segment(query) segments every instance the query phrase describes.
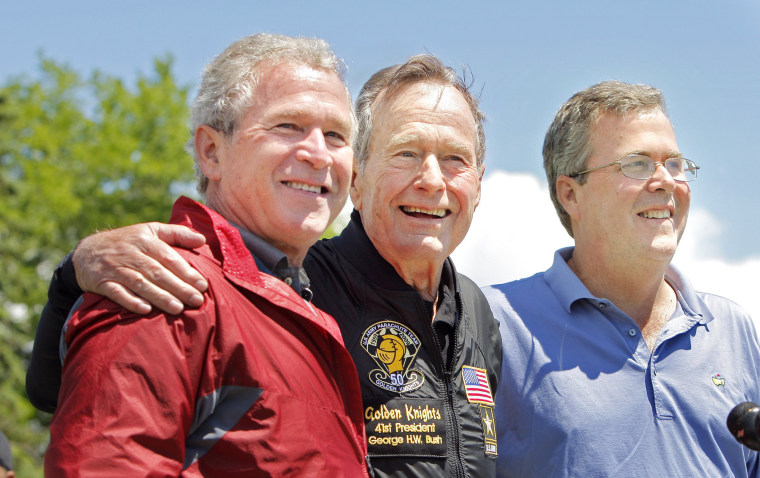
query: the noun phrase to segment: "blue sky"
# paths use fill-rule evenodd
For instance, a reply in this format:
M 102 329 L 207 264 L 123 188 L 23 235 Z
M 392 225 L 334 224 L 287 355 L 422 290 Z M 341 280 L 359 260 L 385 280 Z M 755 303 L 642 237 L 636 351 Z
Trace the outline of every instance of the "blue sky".
M 760 1 L 584 1 L 458 2 L 440 1 L 326 2 L 242 2 L 150 1 L 113 2 L 72 0 L 64 2 L 32 1 L 5 4 L 0 39 L 0 82 L 12 75 L 36 73 L 39 51 L 84 73 L 97 69 L 130 80 L 139 72 L 150 73 L 153 58 L 170 53 L 175 57 L 175 73 L 182 83 L 196 85 L 202 66 L 234 40 L 261 31 L 326 38 L 349 66 L 347 80 L 354 95 L 372 72 L 420 52 L 431 52 L 458 69 L 465 65 L 472 71 L 487 118 L 487 169 L 483 201 L 458 259 L 460 268 L 482 283 L 509 280 L 549 266 L 554 247 L 569 243 L 548 206 L 540 155 L 543 135 L 559 105 L 576 91 L 606 79 L 648 83 L 664 90 L 682 153 L 701 165 L 700 176 L 692 189 L 692 213 L 681 250 L 676 260 L 700 288 L 722 287 L 719 292 L 741 303 L 760 319 L 760 302 L 753 291 L 760 268 L 760 203 L 753 166 L 758 160 L 753 141 L 760 135 Z M 483 266 L 483 254 L 497 254 L 502 262 L 496 263 L 489 257 L 487 270 Z

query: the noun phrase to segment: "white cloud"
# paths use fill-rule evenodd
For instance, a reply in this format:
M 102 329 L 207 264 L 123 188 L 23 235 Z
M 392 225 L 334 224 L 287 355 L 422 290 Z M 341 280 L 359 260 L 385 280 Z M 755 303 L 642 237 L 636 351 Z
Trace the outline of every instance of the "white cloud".
M 572 240 L 561 225 L 551 203 L 545 182 L 530 174 L 517 174 L 498 170 L 484 177 L 481 200 L 466 238 L 452 255 L 458 269 L 481 285 L 505 282 L 531 275 L 550 267 L 555 249 L 572 244 Z
M 698 209 L 690 212 L 688 225 L 680 244 L 674 262 L 690 279 L 695 288 L 728 298 L 738 303 L 752 316 L 756 323 L 760 325 L 760 296 L 757 292 L 757 278 L 760 271 L 760 257 L 756 256 L 740 261 L 727 261 L 719 250 L 720 236 L 724 233 L 720 222 L 706 210 Z
M 482 198 L 468 235 L 452 256 L 458 269 L 481 285 L 504 282 L 528 276 L 548 268 L 551 264 L 555 249 L 572 244 L 572 240 L 562 227 L 551 203 L 545 181 L 529 174 L 517 174 L 498 170 L 485 177 L 482 187 Z M 760 256 L 737 262 L 729 262 L 721 256 L 718 239 L 722 232 L 720 222 L 706 210 L 692 209 L 687 228 L 673 263 L 682 270 L 696 288 L 726 297 L 740 304 L 760 325 L 760 296 L 757 292 L 757 278 L 760 271 Z

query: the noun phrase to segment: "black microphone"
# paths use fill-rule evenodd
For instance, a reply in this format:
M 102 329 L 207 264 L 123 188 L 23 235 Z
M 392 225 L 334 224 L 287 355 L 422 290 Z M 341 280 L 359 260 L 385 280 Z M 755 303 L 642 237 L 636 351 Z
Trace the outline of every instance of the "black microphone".
M 760 451 L 760 407 L 756 404 L 752 402 L 743 402 L 735 407 L 728 416 L 727 421 L 728 428 L 732 435 L 741 443 L 751 449 Z

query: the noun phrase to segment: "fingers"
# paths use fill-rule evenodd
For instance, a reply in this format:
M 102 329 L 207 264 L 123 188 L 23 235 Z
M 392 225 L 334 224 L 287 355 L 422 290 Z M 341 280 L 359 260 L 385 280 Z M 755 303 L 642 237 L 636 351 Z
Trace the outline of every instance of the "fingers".
M 95 292 L 107 297 L 134 313 L 143 314 L 149 313 L 154 306 L 167 313 L 174 315 L 180 314 L 184 309 L 184 305 L 176 296 L 153 283 L 144 276 L 133 270 L 124 270 L 119 274 L 126 284 L 117 283 L 113 281 L 106 281 L 96 286 Z M 201 295 L 198 305 L 202 304 L 203 299 Z
M 126 285 L 130 291 L 148 301 L 162 310 L 172 313 L 181 313 L 184 304 L 193 307 L 200 307 L 204 300 L 202 293 L 193 285 L 187 283 L 173 272 L 178 264 L 182 264 L 203 282 L 203 290 L 207 289 L 207 283 L 198 272 L 191 268 L 180 255 L 165 243 L 161 242 L 151 246 L 148 250 L 144 251 L 146 255 L 136 257 L 137 262 L 133 265 L 133 270 L 126 270 L 119 274 L 128 281 Z
M 98 287 L 93 292 L 106 296 L 124 308 L 134 313 L 142 315 L 150 313 L 152 307 L 150 303 L 138 297 L 131 293 L 123 286 L 115 282 L 105 282 Z
M 168 244 L 181 247 L 188 249 L 192 249 L 200 246 L 205 243 L 205 237 L 201 234 L 194 231 L 186 226 L 170 224 L 156 223 L 147 224 L 155 231 L 157 237 Z
M 75 250 L 73 258 L 77 280 L 82 289 L 102 294 L 135 313 L 147 313 L 150 309 L 148 302 L 168 313 L 177 314 L 183 310 L 183 304 L 198 308 L 203 302 L 202 292 L 208 287 L 207 281 L 182 258 L 179 253 L 158 237 L 167 238 L 179 244 L 190 244 L 201 245 L 205 240 L 187 228 L 184 232 L 176 226 L 169 226 L 156 223 L 134 225 L 95 234 L 82 240 Z
M 157 239 L 152 239 L 139 244 L 142 253 L 135 256 L 126 267 L 130 267 L 136 271 L 137 275 L 128 274 L 131 271 L 125 271 L 125 276 L 129 278 L 130 283 L 126 284 L 133 293 L 149 301 L 163 310 L 174 307 L 169 303 L 173 299 L 193 307 L 199 307 L 203 302 L 202 291 L 206 290 L 208 286 L 206 279 L 196 270 L 190 266 L 178 252 L 164 242 Z
M 205 291 L 208 286 L 206 279 L 183 259 L 175 250 L 167 245 L 173 245 L 189 249 L 199 247 L 205 243 L 205 237 L 201 234 L 195 232 L 185 226 L 156 223 L 151 223 L 157 237 L 163 241 L 161 244 L 152 242 L 146 245 L 155 245 L 156 249 L 144 251 L 165 267 L 181 281 L 199 292 Z M 184 293 L 193 295 L 196 300 L 199 296 L 202 304 L 202 296 L 193 293 L 188 290 Z M 201 303 L 195 304 L 182 300 L 189 305 L 199 306 Z M 183 285 L 175 283 L 175 288 Z

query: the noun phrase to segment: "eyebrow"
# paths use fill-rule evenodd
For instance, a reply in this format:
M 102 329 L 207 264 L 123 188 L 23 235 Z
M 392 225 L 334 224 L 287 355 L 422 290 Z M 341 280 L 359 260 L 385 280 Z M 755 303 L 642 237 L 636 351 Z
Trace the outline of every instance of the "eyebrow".
M 405 134 L 401 135 L 395 135 L 391 137 L 384 147 L 388 148 L 397 148 L 412 145 L 420 141 L 420 136 L 416 134 Z
M 634 155 L 638 155 L 650 157 L 655 156 L 650 151 L 646 150 L 634 150 L 626 153 L 624 156 Z M 683 157 L 682 153 L 675 151 L 670 150 L 665 155 L 667 159 L 674 158 L 679 158 Z
M 408 133 L 406 134 L 394 135 L 386 144 L 386 148 L 393 149 L 407 147 L 416 147 L 415 144 L 421 141 L 420 135 L 413 133 Z M 475 157 L 475 148 L 470 146 L 465 142 L 457 140 L 444 140 L 443 143 L 444 148 L 455 154 L 466 157 L 471 158 Z
M 307 117 L 312 117 L 314 116 L 308 108 L 290 108 L 275 112 L 272 118 L 297 119 Z M 345 118 L 328 112 L 326 124 L 329 125 L 333 125 L 337 129 L 350 132 L 352 130 L 350 118 L 350 114 Z

